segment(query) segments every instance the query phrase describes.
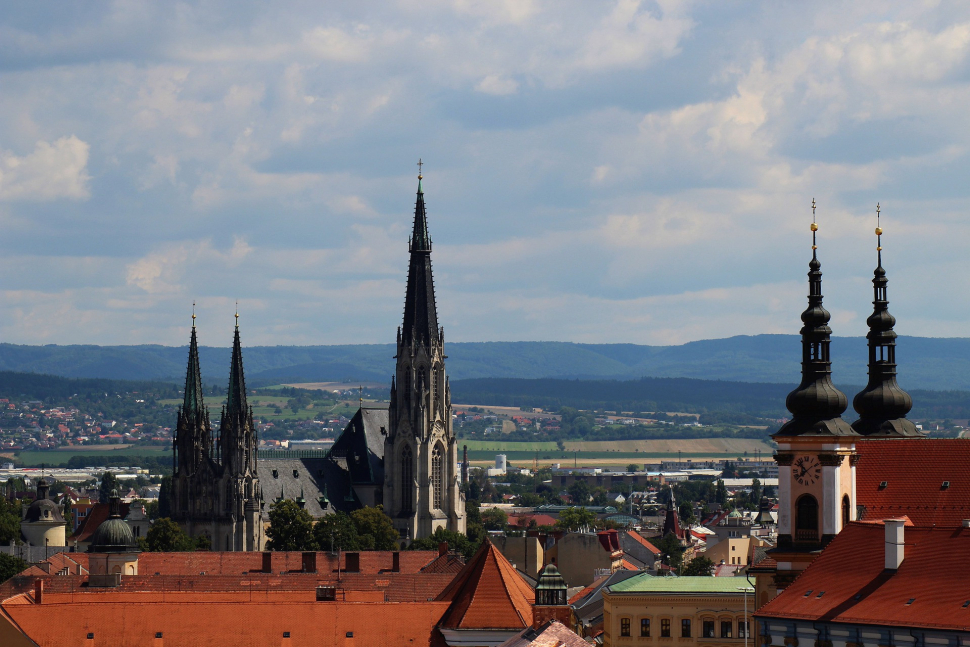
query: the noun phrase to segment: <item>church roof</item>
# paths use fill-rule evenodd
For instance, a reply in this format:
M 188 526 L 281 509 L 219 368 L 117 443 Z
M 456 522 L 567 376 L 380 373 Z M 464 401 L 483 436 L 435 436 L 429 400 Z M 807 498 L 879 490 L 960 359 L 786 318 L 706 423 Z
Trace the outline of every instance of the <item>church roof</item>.
M 885 569 L 885 530 L 883 524 L 868 524 L 852 522 L 847 525 L 797 579 L 775 598 L 756 612 L 757 617 L 904 627 L 926 627 L 964 631 L 970 630 L 967 605 L 968 596 L 966 583 L 970 577 L 970 529 L 960 527 L 906 528 L 904 532 L 904 559 L 896 571 Z
M 429 346 L 438 334 L 438 327 L 431 259 L 431 242 L 428 230 L 423 191 L 419 180 L 415 211 L 413 230 L 410 243 L 410 255 L 403 323 L 401 331 L 401 341 L 407 345 L 414 343 Z
M 967 473 L 967 467 L 970 463 L 970 439 L 876 438 L 858 440 L 855 445 L 860 458 L 856 468 L 856 502 L 864 520 L 879 519 L 907 515 L 916 526 L 943 525 L 959 525 L 963 519 L 970 518 L 970 477 Z
M 389 426 L 389 416 L 387 407 L 376 408 L 362 407 L 356 413 L 329 451 L 330 455 L 342 462 L 344 467 L 349 473 L 354 484 L 383 484 L 383 471 L 384 442 Z
M 530 626 L 533 621 L 533 610 L 534 592 L 510 562 L 486 539 L 473 557 L 437 599 L 451 603 L 439 622 L 438 627 L 453 629 L 519 629 Z
M 305 500 L 305 510 L 313 516 L 318 518 L 339 510 L 347 512 L 359 508 L 360 504 L 354 493 L 346 471 L 330 457 L 319 458 L 288 458 L 284 459 L 260 458 L 257 462 L 257 474 L 261 487 L 264 501 L 263 516 L 267 520 L 270 506 L 279 498 L 296 501 L 301 497 Z
M 244 419 L 248 414 L 248 409 L 239 328 L 238 319 L 235 327 L 231 361 L 231 367 L 227 393 L 226 413 L 230 416 L 237 416 Z

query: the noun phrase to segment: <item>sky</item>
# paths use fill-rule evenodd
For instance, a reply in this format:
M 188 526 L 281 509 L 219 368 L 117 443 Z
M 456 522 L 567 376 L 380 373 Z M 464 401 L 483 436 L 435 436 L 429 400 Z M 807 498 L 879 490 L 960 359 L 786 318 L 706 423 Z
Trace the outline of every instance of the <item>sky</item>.
M 813 198 L 816 202 L 825 300 L 835 335 L 864 335 L 872 298 L 876 202 L 880 202 L 890 304 L 900 335 L 970 337 L 967 195 L 970 191 L 970 2 L 639 2 L 635 0 L 398 0 L 359 2 L 6 2 L 0 15 L 0 342 L 27 344 L 186 344 L 194 300 L 201 344 L 229 346 L 237 300 L 244 345 L 391 343 L 401 319 L 418 160 L 422 159 L 440 322 L 449 341 L 535 340 L 666 345 L 742 334 L 797 333 L 805 304 Z

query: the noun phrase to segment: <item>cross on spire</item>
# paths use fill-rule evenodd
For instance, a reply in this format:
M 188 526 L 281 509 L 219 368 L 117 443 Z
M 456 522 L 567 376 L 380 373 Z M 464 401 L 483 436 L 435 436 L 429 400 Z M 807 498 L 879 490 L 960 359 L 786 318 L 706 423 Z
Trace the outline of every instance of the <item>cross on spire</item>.
M 191 315 L 192 321 L 192 325 L 194 329 L 195 326 L 196 315 L 195 312 L 196 302 L 194 301 L 193 300 L 192 309 L 192 317 Z
M 816 238 L 816 233 L 818 229 L 818 226 L 816 222 L 816 202 L 813 197 L 812 202 L 813 221 L 811 225 L 811 229 L 813 236 L 813 242 L 812 246 L 813 252 L 817 249 Z
M 876 211 L 877 217 L 877 226 L 875 230 L 877 237 L 877 251 L 881 253 L 881 239 L 882 229 L 880 225 L 880 214 L 881 210 L 880 205 L 877 201 Z
M 238 329 L 238 321 L 239 317 L 238 308 L 238 300 L 236 300 L 235 305 L 236 306 L 235 311 L 235 324 Z

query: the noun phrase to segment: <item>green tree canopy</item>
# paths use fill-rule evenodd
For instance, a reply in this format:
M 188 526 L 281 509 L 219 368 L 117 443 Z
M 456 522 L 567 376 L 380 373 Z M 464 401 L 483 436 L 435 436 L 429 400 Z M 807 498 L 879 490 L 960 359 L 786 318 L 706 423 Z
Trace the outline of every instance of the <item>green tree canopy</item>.
M 358 551 L 362 548 L 357 528 L 349 514 L 338 511 L 322 518 L 313 528 L 313 536 L 320 550 L 331 550 Z
M 116 476 L 111 471 L 105 471 L 100 482 L 99 493 L 99 501 L 102 503 L 108 503 L 112 490 L 120 490 L 120 484 Z
M 508 515 L 502 510 L 498 508 L 489 508 L 481 513 L 481 520 L 486 530 L 491 530 L 500 531 L 504 530 L 508 522 Z
M 590 486 L 586 483 L 585 479 L 578 479 L 571 484 L 568 488 L 568 492 L 572 498 L 573 503 L 577 505 L 583 505 L 588 504 L 590 497 Z
M 626 466 L 626 471 L 631 472 L 635 472 L 639 470 L 639 465 L 635 463 L 631 463 Z
M 475 542 L 472 541 L 463 534 L 445 529 L 439 527 L 431 536 L 410 542 L 409 550 L 438 550 L 441 543 L 447 543 L 450 549 L 456 551 L 462 555 L 466 562 L 474 555 L 480 544 L 481 539 Z
M 269 511 L 270 526 L 267 530 L 268 541 L 266 549 L 274 551 L 310 551 L 318 549 L 313 532 L 313 518 L 308 512 L 302 509 L 293 501 L 284 499 L 273 504 Z
M 762 496 L 762 486 L 761 481 L 757 478 L 753 478 L 752 483 L 750 500 L 755 504 L 756 508 L 760 503 Z
M 144 538 L 143 549 L 152 552 L 184 552 L 196 550 L 197 542 L 187 535 L 179 525 L 169 518 L 160 518 L 154 522 Z
M 379 505 L 375 507 L 366 507 L 353 511 L 350 515 L 359 535 L 361 548 L 365 550 L 396 550 L 399 537 L 399 532 L 394 528 L 392 520 L 383 512 L 383 506 Z
M 713 576 L 715 567 L 714 562 L 705 556 L 698 556 L 689 562 L 683 569 L 682 575 L 687 576 Z
M 29 565 L 26 561 L 14 556 L 0 553 L 0 582 L 4 582 L 26 569 Z
M 21 536 L 20 530 L 21 512 L 21 505 L 15 500 L 9 500 L 5 497 L 0 496 L 0 544 L 6 545 L 13 541 L 19 541 Z
M 683 554 L 685 550 L 680 541 L 673 533 L 670 533 L 654 544 L 661 553 L 661 559 L 663 563 L 679 571 L 681 567 L 681 562 Z
M 569 507 L 561 512 L 556 524 L 559 528 L 572 531 L 576 531 L 585 528 L 592 528 L 595 524 L 597 519 L 595 513 L 583 507 Z

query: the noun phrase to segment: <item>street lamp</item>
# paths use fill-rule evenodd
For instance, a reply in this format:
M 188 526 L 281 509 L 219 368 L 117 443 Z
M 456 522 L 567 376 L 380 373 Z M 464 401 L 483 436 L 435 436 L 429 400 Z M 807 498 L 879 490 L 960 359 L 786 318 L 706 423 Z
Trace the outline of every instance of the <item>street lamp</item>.
M 745 647 L 748 647 L 748 641 L 750 630 L 747 608 L 747 594 L 754 591 L 754 589 L 750 587 L 737 587 L 737 590 L 744 592 L 744 629 Z

